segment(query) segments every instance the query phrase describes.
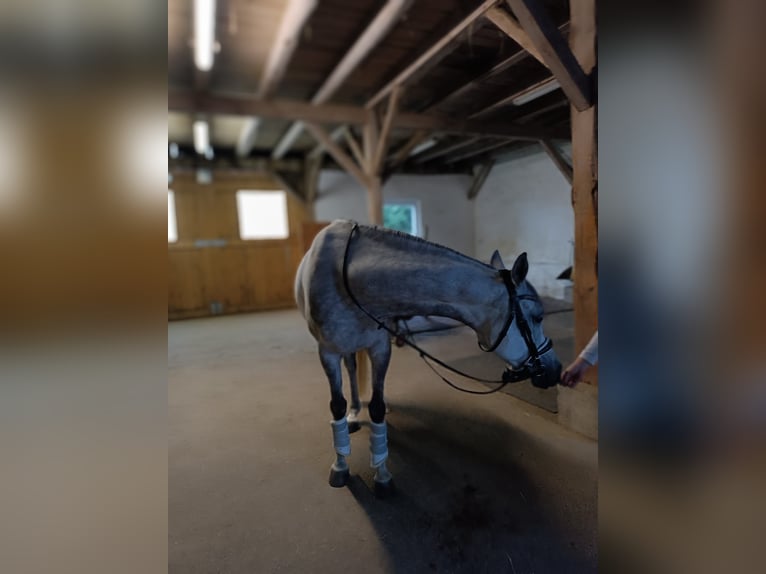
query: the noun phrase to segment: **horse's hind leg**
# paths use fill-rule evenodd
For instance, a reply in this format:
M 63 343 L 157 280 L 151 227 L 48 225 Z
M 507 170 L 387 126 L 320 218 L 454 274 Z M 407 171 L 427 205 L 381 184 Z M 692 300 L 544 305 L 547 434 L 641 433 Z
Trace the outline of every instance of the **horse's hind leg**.
M 344 363 L 346 367 L 349 377 L 351 393 L 351 406 L 347 417 L 349 428 L 349 432 L 354 433 L 360 429 L 359 419 L 358 419 L 361 408 L 361 404 L 359 396 L 358 380 L 357 375 L 357 365 L 355 353 L 350 353 L 343 356 Z
M 320 348 L 319 354 L 321 363 L 330 383 L 331 396 L 330 407 L 333 417 L 332 426 L 334 447 L 336 454 L 336 461 L 331 467 L 329 482 L 332 487 L 341 487 L 345 485 L 350 475 L 346 458 L 350 453 L 350 440 L 348 423 L 346 417 L 347 403 L 343 395 L 342 384 L 342 375 L 340 363 L 341 355 L 325 352 Z
M 394 491 L 392 477 L 386 466 L 386 461 L 388 457 L 387 438 L 387 428 L 385 420 L 386 409 L 383 392 L 385 378 L 390 359 L 391 351 L 390 341 L 387 336 L 384 341 L 369 350 L 369 354 L 372 367 L 372 373 L 373 391 L 371 400 L 369 404 L 369 412 L 371 420 L 370 448 L 371 460 L 371 467 L 375 469 L 374 479 L 376 496 L 384 497 Z

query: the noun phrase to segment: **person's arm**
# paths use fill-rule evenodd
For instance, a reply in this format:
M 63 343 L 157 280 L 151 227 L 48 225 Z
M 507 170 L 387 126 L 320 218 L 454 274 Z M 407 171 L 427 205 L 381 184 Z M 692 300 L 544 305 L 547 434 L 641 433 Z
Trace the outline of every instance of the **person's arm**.
M 577 358 L 562 374 L 561 383 L 568 387 L 573 387 L 581 381 L 586 370 L 598 362 L 598 331 L 596 331 L 589 342 Z
M 598 361 L 598 331 L 596 331 L 589 342 L 580 354 L 580 358 L 584 360 L 590 365 L 596 365 Z

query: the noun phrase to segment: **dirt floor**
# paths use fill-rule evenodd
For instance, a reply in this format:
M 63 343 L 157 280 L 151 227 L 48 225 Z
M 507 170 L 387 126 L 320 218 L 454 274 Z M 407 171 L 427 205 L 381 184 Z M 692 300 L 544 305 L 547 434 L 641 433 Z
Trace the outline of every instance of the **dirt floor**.
M 387 384 L 390 466 L 398 491 L 390 500 L 374 498 L 368 448 L 368 426 L 352 435 L 351 480 L 347 488 L 333 489 L 327 483 L 332 454 L 328 385 L 318 361 L 315 344 L 297 311 L 282 311 L 169 323 L 169 570 L 175 573 L 366 572 L 474 572 L 542 573 L 595 572 L 597 568 L 597 444 L 558 426 L 554 415 L 502 392 L 484 397 L 457 393 L 435 377 L 409 348 L 394 350 Z M 453 360 L 477 359 L 475 338 L 462 330 L 427 338 L 426 347 Z

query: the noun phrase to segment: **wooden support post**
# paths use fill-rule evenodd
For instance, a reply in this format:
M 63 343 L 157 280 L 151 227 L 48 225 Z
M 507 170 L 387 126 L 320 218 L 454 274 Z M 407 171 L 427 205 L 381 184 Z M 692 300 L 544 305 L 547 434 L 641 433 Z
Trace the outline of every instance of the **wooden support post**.
M 370 224 L 381 226 L 383 225 L 383 208 L 382 187 L 382 183 L 379 176 L 375 176 L 367 189 L 368 197 L 368 213 Z
M 573 180 L 572 167 L 565 159 L 557 147 L 549 140 L 540 140 L 540 144 L 549 156 L 566 180 L 571 185 Z
M 598 326 L 597 232 L 597 177 L 596 164 L 597 150 L 596 127 L 596 105 L 581 111 L 573 102 L 571 107 L 572 121 L 572 144 L 573 196 L 575 227 L 573 303 L 575 323 L 575 346 L 578 351 L 585 347 Z M 570 45 L 585 73 L 589 74 L 596 64 L 596 43 L 595 0 L 579 0 L 571 3 Z M 597 385 L 597 369 L 590 369 L 587 381 Z
M 377 143 L 379 133 L 377 115 L 372 113 L 369 117 L 368 122 L 363 127 L 363 142 L 365 158 L 365 164 L 371 167 Z
M 312 220 L 316 220 L 315 211 L 315 204 L 318 188 L 318 182 L 323 158 L 321 157 L 307 157 L 304 161 L 304 175 L 305 181 L 304 186 L 306 202 Z

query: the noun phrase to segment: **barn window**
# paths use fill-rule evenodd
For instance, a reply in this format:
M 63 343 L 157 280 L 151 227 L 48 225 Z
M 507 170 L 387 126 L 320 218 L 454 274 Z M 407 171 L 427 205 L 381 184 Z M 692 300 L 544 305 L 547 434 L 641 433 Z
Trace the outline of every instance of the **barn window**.
M 244 240 L 259 239 L 283 239 L 289 236 L 286 195 L 284 191 L 269 191 L 241 190 L 236 193 L 240 238 Z
M 168 242 L 171 243 L 177 242 L 178 239 L 177 234 L 177 230 L 176 213 L 174 192 L 168 189 Z
M 386 202 L 383 207 L 383 226 L 417 236 L 420 235 L 420 213 L 418 201 L 398 201 L 396 202 Z

